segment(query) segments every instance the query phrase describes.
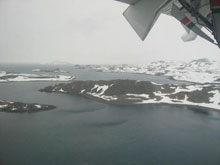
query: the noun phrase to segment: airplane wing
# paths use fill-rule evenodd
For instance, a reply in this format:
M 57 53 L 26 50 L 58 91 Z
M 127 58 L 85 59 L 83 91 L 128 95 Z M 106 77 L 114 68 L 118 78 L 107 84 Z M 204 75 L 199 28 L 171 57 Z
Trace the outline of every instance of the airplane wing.
M 138 1 L 140 0 L 115 0 L 118 1 L 129 4 L 134 4 Z
M 220 47 L 220 0 L 116 0 L 130 5 L 123 14 L 124 16 L 130 24 L 141 39 L 144 40 L 148 34 L 161 13 L 163 13 L 174 17 L 183 24 L 185 29 L 187 33 L 182 37 L 183 41 L 190 41 L 196 39 L 197 35 Z M 214 35 L 215 41 L 211 38 L 206 33 L 201 30 L 204 26 L 210 33 Z
M 123 14 L 124 16 L 130 24 L 141 39 L 144 40 L 153 26 L 156 21 L 164 8 L 164 7 L 168 5 L 172 0 L 137 0 L 139 1 L 131 0 L 119 0 L 126 3 L 131 4 Z

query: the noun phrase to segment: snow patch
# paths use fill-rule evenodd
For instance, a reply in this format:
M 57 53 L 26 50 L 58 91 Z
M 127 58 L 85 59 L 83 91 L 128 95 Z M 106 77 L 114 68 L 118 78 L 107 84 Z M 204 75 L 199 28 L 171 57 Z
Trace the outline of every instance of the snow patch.
M 33 105 L 37 108 L 39 109 L 43 106 L 40 105 Z
M 150 98 L 148 94 L 126 94 L 128 96 L 137 97 L 146 98 L 144 99 L 149 99 Z
M 4 105 L 0 105 L 0 108 L 5 108 L 9 105 L 5 104 Z
M 62 93 L 67 92 L 65 91 L 61 88 L 60 87 L 59 92 L 64 92 Z
M 91 89 L 91 93 L 92 92 L 96 89 L 97 92 L 99 92 L 99 95 L 105 94 L 103 93 L 110 87 L 107 85 L 102 85 L 104 86 L 96 85 Z
M 104 100 L 109 101 L 116 100 L 119 99 L 115 96 L 110 96 L 104 95 L 105 91 L 110 87 L 107 85 L 103 85 L 101 86 L 96 84 L 91 90 L 92 91 L 86 93 L 95 97 L 97 97 Z M 81 92 L 82 94 L 82 91 Z
M 85 92 L 85 89 L 81 90 L 80 94 L 81 93 Z

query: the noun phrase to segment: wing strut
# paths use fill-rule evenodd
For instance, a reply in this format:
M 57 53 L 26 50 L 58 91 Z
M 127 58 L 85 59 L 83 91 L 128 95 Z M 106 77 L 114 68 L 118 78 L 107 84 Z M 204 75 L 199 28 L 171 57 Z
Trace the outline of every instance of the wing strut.
M 185 16 L 184 12 L 181 11 L 177 6 L 173 4 L 172 11 L 171 10 L 171 15 L 175 17 L 178 20 L 185 26 L 189 29 L 196 33 L 197 34 L 201 37 L 205 39 L 214 44 L 215 44 L 215 41 L 212 39 L 206 34 L 197 26 L 186 16 Z
M 207 27 L 208 28 L 212 31 L 213 31 L 213 27 L 212 23 L 211 23 L 202 15 L 196 10 L 191 6 L 190 5 L 189 3 L 184 0 L 179 0 L 180 4 L 190 13 L 200 19 Z

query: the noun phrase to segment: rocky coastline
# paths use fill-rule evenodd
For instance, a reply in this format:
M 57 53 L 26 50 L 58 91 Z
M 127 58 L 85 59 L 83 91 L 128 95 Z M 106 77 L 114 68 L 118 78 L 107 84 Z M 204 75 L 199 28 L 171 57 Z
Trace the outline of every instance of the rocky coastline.
M 184 85 L 162 84 L 158 84 L 148 81 L 124 80 L 116 80 L 104 81 L 75 81 L 67 84 L 63 83 L 51 86 L 44 88 L 39 91 L 46 92 L 55 92 L 71 94 L 79 95 L 93 99 L 103 102 L 111 104 L 120 104 L 124 105 L 135 104 L 156 104 L 161 103 L 165 104 L 188 105 L 196 106 L 200 107 L 211 108 L 220 110 L 220 86 L 217 84 L 192 84 Z

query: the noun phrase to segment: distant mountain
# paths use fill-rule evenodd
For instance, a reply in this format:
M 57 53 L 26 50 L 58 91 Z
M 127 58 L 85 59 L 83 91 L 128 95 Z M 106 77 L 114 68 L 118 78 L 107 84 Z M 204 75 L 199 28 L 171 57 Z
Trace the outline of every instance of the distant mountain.
M 206 58 L 202 58 L 202 59 L 193 60 L 189 63 L 210 63 L 211 65 L 211 61 L 210 60 Z M 215 62 L 214 60 L 213 62 Z
M 57 61 L 53 61 L 51 62 L 43 64 L 46 65 L 73 65 L 73 64 L 69 62 Z

